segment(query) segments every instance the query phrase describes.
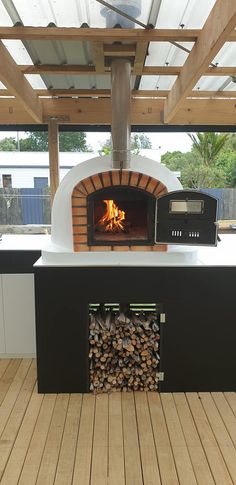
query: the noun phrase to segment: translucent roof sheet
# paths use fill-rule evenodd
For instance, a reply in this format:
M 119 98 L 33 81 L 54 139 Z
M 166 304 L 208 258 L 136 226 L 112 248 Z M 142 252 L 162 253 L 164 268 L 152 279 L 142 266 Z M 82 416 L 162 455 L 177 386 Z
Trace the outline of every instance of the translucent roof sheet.
M 51 24 L 57 27 L 80 27 L 85 24 L 92 28 L 114 27 L 117 23 L 123 28 L 141 28 L 135 23 L 130 23 L 130 21 L 105 7 L 98 0 L 0 0 L 0 26 L 12 26 L 19 22 L 25 26 L 47 26 Z M 106 0 L 109 4 L 134 17 L 146 25 L 152 23 L 156 29 L 201 29 L 216 1 L 215 0 Z M 45 65 L 75 65 L 88 66 L 95 65 L 95 61 L 91 42 L 56 40 L 29 40 L 21 42 L 20 40 L 3 40 L 4 43 L 17 64 L 26 65 Z M 73 87 L 79 89 L 110 89 L 110 75 L 100 75 L 50 74 L 46 73 L 41 75 L 30 74 L 26 76 L 32 86 L 39 89 L 49 88 L 62 89 L 69 89 Z M 183 66 L 189 54 L 182 47 L 189 51 L 193 48 L 194 42 L 178 42 L 179 48 L 168 42 L 150 42 L 145 63 L 145 67 L 156 66 Z M 176 75 L 146 75 L 136 79 L 136 88 L 148 90 L 170 90 L 176 79 Z M 234 90 L 236 86 L 233 76 L 201 76 L 194 89 L 209 90 Z M 235 67 L 236 51 L 236 42 L 226 42 L 212 62 L 220 67 Z

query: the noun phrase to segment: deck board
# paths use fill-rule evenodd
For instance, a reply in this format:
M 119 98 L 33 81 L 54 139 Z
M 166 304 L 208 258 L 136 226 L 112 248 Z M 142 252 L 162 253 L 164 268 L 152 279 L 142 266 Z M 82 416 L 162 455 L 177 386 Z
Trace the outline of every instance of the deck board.
M 108 395 L 76 394 L 38 394 L 36 384 L 36 368 L 35 361 L 30 359 L 0 360 L 0 485 L 168 485 L 236 485 L 236 393 L 229 392 L 179 393 L 113 393 Z

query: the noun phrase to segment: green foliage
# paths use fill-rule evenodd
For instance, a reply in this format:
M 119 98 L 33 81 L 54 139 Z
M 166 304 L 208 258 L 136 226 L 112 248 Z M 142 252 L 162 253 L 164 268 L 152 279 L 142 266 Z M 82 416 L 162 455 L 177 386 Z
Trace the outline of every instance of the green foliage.
M 130 142 L 131 148 L 131 153 L 135 154 L 139 154 L 141 149 L 150 149 L 152 148 L 152 144 L 148 136 L 143 133 L 137 134 L 139 133 L 136 133 L 131 135 L 131 144 Z M 100 155 L 108 155 L 112 150 L 112 144 L 111 137 L 105 141 L 101 146 L 101 149 L 98 151 Z
M 59 132 L 59 150 L 62 152 L 78 152 L 76 151 L 84 152 L 91 151 L 91 148 L 87 146 L 86 141 L 86 134 L 83 132 Z M 48 151 L 48 132 L 28 132 L 26 138 L 20 140 L 20 151 Z
M 212 132 L 205 132 L 205 133 L 187 134 L 191 139 L 193 143 L 193 147 L 199 154 L 204 164 L 208 167 L 213 164 L 218 154 L 224 146 L 228 138 L 228 134 L 220 134 Z
M 15 138 L 13 137 L 6 137 L 0 141 L 0 151 L 15 151 L 17 148 L 17 143 Z

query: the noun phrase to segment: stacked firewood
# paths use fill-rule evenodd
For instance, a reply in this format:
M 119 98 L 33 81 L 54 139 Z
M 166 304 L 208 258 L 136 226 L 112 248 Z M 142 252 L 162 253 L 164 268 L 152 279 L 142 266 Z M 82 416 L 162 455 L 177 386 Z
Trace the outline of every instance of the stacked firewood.
M 157 373 L 159 361 L 159 327 L 157 323 L 157 316 L 155 312 L 133 312 L 129 310 L 125 314 L 123 311 L 115 312 L 111 309 L 105 310 L 101 307 L 93 313 L 90 313 L 89 333 L 90 349 L 89 355 L 90 363 L 90 390 L 94 392 L 125 391 L 155 391 L 158 387 L 158 380 Z

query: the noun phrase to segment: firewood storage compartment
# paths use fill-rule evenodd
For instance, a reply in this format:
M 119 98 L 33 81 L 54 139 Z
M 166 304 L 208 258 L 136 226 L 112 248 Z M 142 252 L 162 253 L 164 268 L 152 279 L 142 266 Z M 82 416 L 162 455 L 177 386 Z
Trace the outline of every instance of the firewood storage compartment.
M 97 393 L 115 391 L 131 391 L 136 390 L 143 391 L 157 391 L 159 376 L 160 348 L 159 305 L 153 304 L 147 304 L 102 303 L 89 305 L 89 391 Z

